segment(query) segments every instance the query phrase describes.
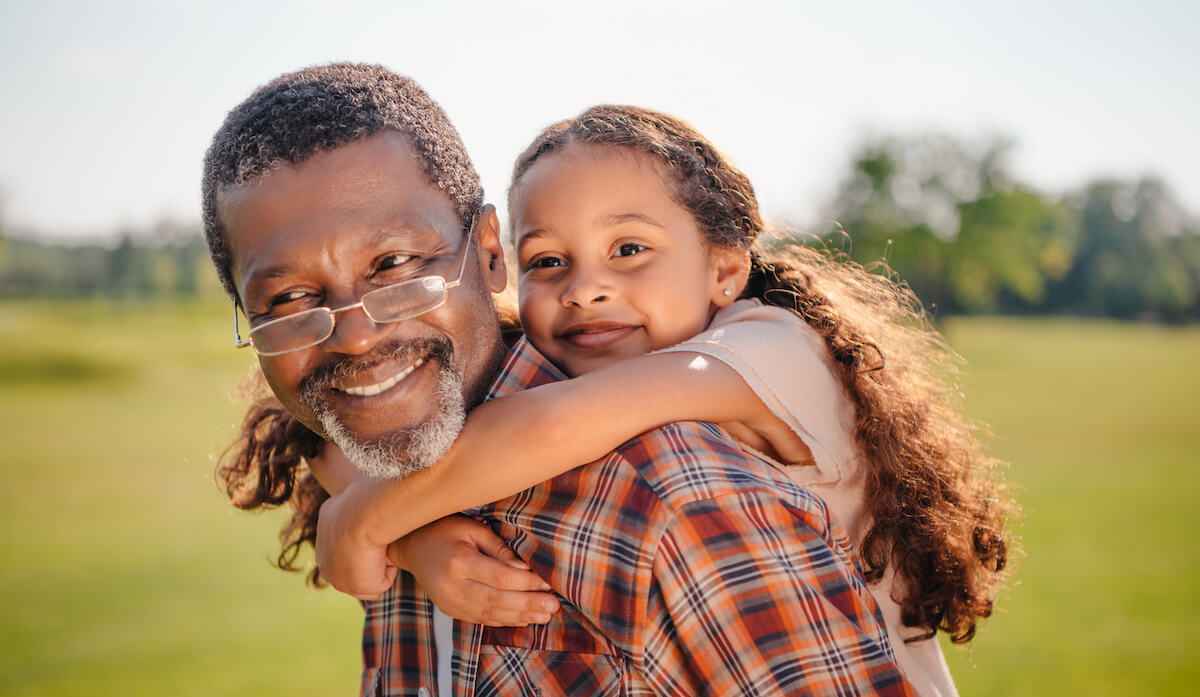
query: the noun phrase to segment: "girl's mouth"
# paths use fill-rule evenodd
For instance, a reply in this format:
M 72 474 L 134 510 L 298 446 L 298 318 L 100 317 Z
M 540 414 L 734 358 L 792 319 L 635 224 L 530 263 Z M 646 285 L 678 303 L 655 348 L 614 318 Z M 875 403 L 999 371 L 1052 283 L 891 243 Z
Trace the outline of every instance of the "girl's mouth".
M 588 349 L 603 349 L 622 340 L 639 329 L 638 325 L 625 324 L 617 322 L 598 321 L 579 323 L 570 326 L 558 337 L 563 341 L 577 348 Z

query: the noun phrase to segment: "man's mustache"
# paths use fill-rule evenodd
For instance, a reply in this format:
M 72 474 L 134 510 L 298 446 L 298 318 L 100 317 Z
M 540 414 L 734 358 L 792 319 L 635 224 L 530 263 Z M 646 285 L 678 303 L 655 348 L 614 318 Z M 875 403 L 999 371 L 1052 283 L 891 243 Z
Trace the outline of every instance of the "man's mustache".
M 299 392 L 303 399 L 311 404 L 322 393 L 332 388 L 336 382 L 348 379 L 388 362 L 414 362 L 422 357 L 435 359 L 444 366 L 452 365 L 453 346 L 446 338 L 424 338 L 406 341 L 394 340 L 382 342 L 369 353 L 361 356 L 350 356 L 319 366 L 299 382 Z

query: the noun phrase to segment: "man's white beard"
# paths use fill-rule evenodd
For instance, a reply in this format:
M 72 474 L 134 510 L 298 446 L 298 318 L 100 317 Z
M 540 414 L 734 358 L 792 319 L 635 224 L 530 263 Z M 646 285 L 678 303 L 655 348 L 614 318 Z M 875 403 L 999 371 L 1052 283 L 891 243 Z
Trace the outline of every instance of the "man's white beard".
M 315 413 L 327 436 L 361 472 L 376 478 L 401 478 L 432 465 L 444 456 L 463 427 L 465 420 L 465 405 L 462 393 L 462 379 L 458 372 L 443 363 L 440 368 L 437 388 L 432 396 L 438 407 L 430 420 L 413 429 L 404 429 L 370 442 L 360 441 L 324 404 L 316 405 Z

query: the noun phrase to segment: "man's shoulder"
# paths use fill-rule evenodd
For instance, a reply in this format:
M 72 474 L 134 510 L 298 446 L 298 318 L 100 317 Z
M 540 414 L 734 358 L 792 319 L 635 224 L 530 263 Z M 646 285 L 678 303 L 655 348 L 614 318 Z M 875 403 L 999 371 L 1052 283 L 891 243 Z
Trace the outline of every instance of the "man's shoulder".
M 642 434 L 619 447 L 607 459 L 629 469 L 629 473 L 668 510 L 675 514 L 684 513 L 691 504 L 700 501 L 710 501 L 727 497 L 753 497 L 757 499 L 776 499 L 780 506 L 791 510 L 793 515 L 804 518 L 809 525 L 825 531 L 829 526 L 829 513 L 824 501 L 812 492 L 798 485 L 777 466 L 746 451 L 730 436 L 714 424 L 702 422 L 675 422 Z
M 486 401 L 542 385 L 567 379 L 565 375 L 535 349 L 525 336 L 520 336 L 506 354 L 499 370 L 493 380 L 485 397 Z
M 822 498 L 801 487 L 776 466 L 743 450 L 729 435 L 712 423 L 677 422 L 652 430 L 627 441 L 604 458 L 553 479 L 532 490 L 542 492 L 528 499 L 521 497 L 512 502 L 517 508 L 558 510 L 565 518 L 582 511 L 595 523 L 602 518 L 595 512 L 609 504 L 661 523 L 686 512 L 690 504 L 703 500 L 713 501 L 727 497 L 757 497 L 760 501 L 789 509 L 790 514 L 826 536 L 831 526 L 828 511 Z M 565 379 L 563 374 L 522 337 L 509 352 L 488 396 L 492 398 Z M 659 526 L 650 524 L 642 532 L 649 538 Z

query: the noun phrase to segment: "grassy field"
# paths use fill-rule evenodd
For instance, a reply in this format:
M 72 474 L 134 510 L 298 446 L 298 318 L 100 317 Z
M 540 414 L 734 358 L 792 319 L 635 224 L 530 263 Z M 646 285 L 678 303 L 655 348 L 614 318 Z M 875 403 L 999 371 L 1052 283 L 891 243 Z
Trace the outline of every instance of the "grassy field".
M 7 601 L 0 625 L 0 695 L 352 695 L 357 679 L 359 609 L 354 601 L 331 591 L 309 591 L 300 578 L 269 567 L 279 518 L 233 511 L 211 481 L 214 456 L 231 437 L 239 411 L 234 388 L 254 359 L 231 348 L 229 310 L 212 306 L 9 303 L 0 304 L 0 457 L 0 592 Z M 1200 432 L 1200 330 L 1079 321 L 975 319 L 949 323 L 947 336 L 971 363 L 966 389 L 970 410 L 996 431 L 995 451 L 1011 463 L 1010 476 L 1026 515 L 1017 528 L 1025 543 L 1012 584 L 970 648 L 949 648 L 949 659 L 963 695 L 1191 695 L 1200 679 L 1200 603 L 1192 591 L 1200 580 L 1200 516 L 1192 499 L 1200 458 L 1194 439 Z

